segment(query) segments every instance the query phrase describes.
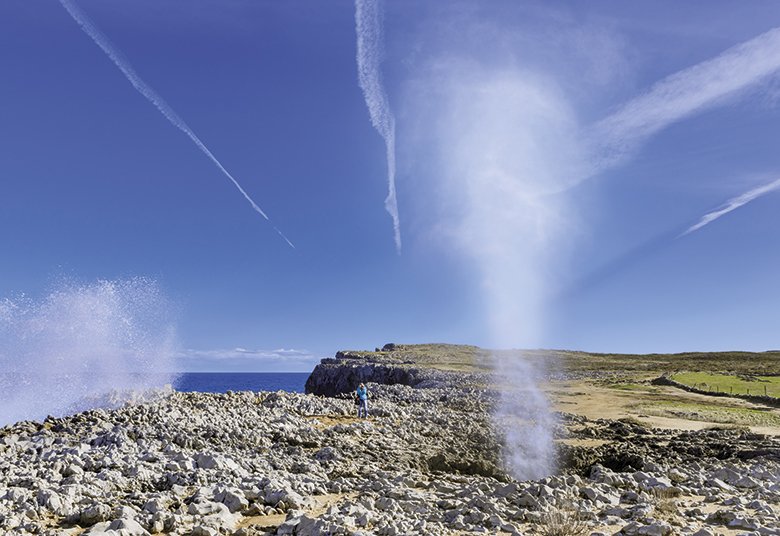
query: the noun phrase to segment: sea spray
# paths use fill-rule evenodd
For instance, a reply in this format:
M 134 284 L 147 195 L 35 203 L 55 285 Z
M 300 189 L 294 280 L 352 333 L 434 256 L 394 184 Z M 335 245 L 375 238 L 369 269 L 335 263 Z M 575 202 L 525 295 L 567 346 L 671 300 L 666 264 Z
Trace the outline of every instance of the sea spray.
M 462 58 L 437 59 L 409 88 L 405 117 L 415 117 L 414 138 L 403 143 L 420 162 L 418 174 L 430 181 L 426 195 L 419 192 L 415 199 L 425 200 L 420 209 L 437 217 L 433 223 L 453 252 L 460 254 L 472 268 L 484 310 L 482 314 L 489 343 L 494 348 L 538 348 L 545 331 L 548 297 L 556 278 L 555 267 L 568 257 L 572 240 L 577 237 L 575 212 L 566 196 L 551 195 L 565 185 L 571 170 L 579 160 L 578 123 L 568 101 L 553 81 L 540 74 L 508 66 L 504 68 L 485 67 Z M 515 477 L 522 479 L 542 477 L 554 472 L 553 417 L 541 385 L 546 376 L 544 361 L 497 352 L 493 360 L 496 384 L 502 392 L 494 414 L 497 430 L 504 433 L 506 462 Z M 433 198 L 438 206 L 430 207 Z
M 174 332 L 170 305 L 157 283 L 141 277 L 122 280 L 101 280 L 88 284 L 65 284 L 40 299 L 21 297 L 0 299 L 0 426 L 25 419 L 41 419 L 49 415 L 58 416 L 97 406 L 113 405 L 128 396 L 163 387 L 173 381 Z
M 546 379 L 548 364 L 541 361 L 539 357 L 522 354 L 518 356 L 492 354 L 492 365 L 495 381 L 499 387 L 499 397 L 494 407 L 493 418 L 504 439 L 504 461 L 510 473 L 521 479 L 536 479 L 551 475 L 555 472 L 553 431 L 556 423 L 555 415 L 551 410 L 549 400 L 540 387 Z

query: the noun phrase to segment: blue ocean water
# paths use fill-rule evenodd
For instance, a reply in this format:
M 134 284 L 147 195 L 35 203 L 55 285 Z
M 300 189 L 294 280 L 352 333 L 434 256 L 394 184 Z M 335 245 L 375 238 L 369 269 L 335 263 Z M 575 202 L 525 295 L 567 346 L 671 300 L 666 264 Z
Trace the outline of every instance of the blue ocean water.
M 302 393 L 309 373 L 217 373 L 205 372 L 203 373 L 182 373 L 172 385 L 176 390 L 184 392 L 200 392 L 223 393 L 229 391 L 274 391 L 281 390 Z

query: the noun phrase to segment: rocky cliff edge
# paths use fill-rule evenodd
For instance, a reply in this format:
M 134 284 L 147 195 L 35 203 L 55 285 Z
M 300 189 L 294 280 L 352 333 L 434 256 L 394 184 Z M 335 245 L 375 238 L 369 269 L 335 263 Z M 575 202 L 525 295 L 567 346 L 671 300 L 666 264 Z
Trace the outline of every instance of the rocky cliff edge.
M 450 385 L 463 385 L 480 383 L 486 373 L 483 351 L 475 347 L 448 345 L 400 345 L 391 343 L 373 352 L 363 351 L 338 351 L 334 358 L 324 358 L 315 368 L 306 382 L 305 393 L 326 396 L 335 396 L 355 390 L 360 383 L 374 383 L 382 385 L 403 385 L 420 388 L 435 388 Z

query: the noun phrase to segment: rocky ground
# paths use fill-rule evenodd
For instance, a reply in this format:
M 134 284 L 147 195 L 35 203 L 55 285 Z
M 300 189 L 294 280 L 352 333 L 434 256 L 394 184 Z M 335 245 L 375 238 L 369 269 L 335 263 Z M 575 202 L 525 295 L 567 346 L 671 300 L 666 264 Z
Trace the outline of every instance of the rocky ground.
M 492 431 L 488 412 L 496 395 L 483 387 L 484 377 L 454 372 L 430 373 L 391 372 L 399 363 L 371 363 L 343 355 L 316 371 L 308 390 L 329 391 L 330 396 L 278 393 L 173 393 L 157 400 L 109 411 L 95 410 L 60 419 L 20 423 L 0 430 L 0 530 L 4 534 L 177 535 L 256 534 L 525 534 L 558 535 L 595 534 L 657 535 L 680 534 L 780 534 L 780 440 L 737 430 L 672 431 L 647 428 L 633 421 L 593 420 L 561 413 L 557 429 L 559 474 L 536 481 L 518 481 L 507 475 L 501 460 L 501 436 Z M 353 380 L 393 382 L 392 374 L 412 385 L 371 383 L 371 419 L 356 420 L 351 401 L 337 394 Z

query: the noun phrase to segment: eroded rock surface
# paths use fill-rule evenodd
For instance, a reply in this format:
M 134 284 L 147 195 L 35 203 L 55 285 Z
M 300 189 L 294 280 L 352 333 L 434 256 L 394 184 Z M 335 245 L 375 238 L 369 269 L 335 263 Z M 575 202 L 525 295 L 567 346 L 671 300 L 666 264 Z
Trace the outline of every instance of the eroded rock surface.
M 681 432 L 648 429 L 636 423 L 561 415 L 558 425 L 560 474 L 536 481 L 518 481 L 507 475 L 501 461 L 501 434 L 494 432 L 489 415 L 495 396 L 482 375 L 424 370 L 387 385 L 371 383 L 370 420 L 357 420 L 350 399 L 286 393 L 174 393 L 161 400 L 109 411 L 95 410 L 60 419 L 19 423 L 0 430 L 0 531 L 4 534 L 177 535 L 330 534 L 541 534 L 555 523 L 581 527 L 582 533 L 645 535 L 741 533 L 767 535 L 780 534 L 780 442 L 775 438 L 728 430 Z M 309 383 L 341 390 L 333 367 L 344 366 L 344 356 L 324 364 Z M 354 367 L 373 366 L 374 372 L 359 381 L 379 380 L 377 368 L 414 370 L 414 364 L 393 362 L 357 363 Z

